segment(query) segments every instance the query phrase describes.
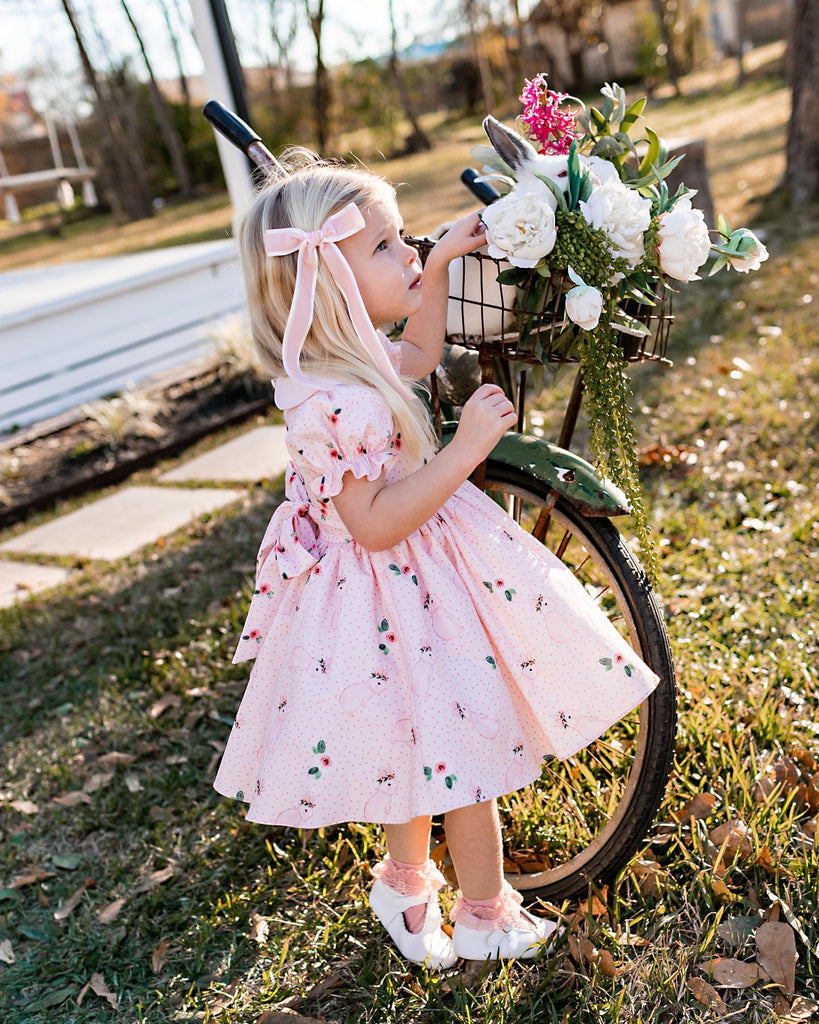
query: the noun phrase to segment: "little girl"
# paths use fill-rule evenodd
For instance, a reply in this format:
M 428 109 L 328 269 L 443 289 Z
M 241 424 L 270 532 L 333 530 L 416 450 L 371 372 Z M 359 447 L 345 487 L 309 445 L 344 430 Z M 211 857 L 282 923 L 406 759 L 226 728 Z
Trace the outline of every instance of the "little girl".
M 405 959 L 447 968 L 458 959 L 531 957 L 556 928 L 553 922 L 530 915 L 504 878 L 497 797 L 538 779 L 544 759 L 572 756 L 645 698 L 657 682 L 563 564 L 466 478 L 515 423 L 514 409 L 498 386 L 482 384 L 464 406 L 455 438 L 438 453 L 425 408 L 409 384 L 434 370 L 441 355 L 446 322 L 449 262 L 485 243 L 477 214 L 460 219 L 431 250 L 423 272 L 416 250 L 404 242 L 393 188 L 365 170 L 312 161 L 267 186 L 258 196 L 240 231 L 240 250 L 257 353 L 275 377 L 275 397 L 287 425 L 286 499 L 270 522 L 259 551 L 255 592 L 234 661 L 256 658 L 215 782 L 218 792 L 247 802 L 250 821 L 311 828 L 350 820 L 383 825 L 388 855 L 375 868 L 369 903 Z M 443 813 L 447 843 L 460 887 L 451 938 L 442 928 L 437 892 L 445 881 L 429 858 L 430 816 Z M 407 318 L 401 342 L 392 344 L 376 327 Z M 631 673 L 613 675 L 600 662 L 621 654 Z

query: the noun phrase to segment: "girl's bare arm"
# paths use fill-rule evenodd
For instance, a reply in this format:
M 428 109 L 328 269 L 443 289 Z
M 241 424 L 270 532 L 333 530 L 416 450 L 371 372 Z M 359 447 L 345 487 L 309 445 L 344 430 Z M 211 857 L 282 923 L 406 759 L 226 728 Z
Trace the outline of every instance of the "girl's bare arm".
M 425 376 L 437 367 L 440 360 L 445 336 L 449 287 L 448 268 L 452 260 L 476 249 L 485 243 L 485 233 L 477 213 L 472 213 L 456 222 L 430 251 L 425 264 L 422 286 L 423 305 L 420 311 L 408 319 L 402 337 L 401 374 L 418 379 Z
M 353 538 L 372 552 L 387 549 L 403 540 L 430 519 L 492 449 L 503 434 L 515 425 L 514 407 L 497 385 L 483 384 L 464 405 L 458 429 L 452 441 L 426 464 L 403 480 L 387 486 L 383 474 L 375 481 L 355 478 L 351 472 L 345 473 L 342 491 L 332 499 L 339 515 Z

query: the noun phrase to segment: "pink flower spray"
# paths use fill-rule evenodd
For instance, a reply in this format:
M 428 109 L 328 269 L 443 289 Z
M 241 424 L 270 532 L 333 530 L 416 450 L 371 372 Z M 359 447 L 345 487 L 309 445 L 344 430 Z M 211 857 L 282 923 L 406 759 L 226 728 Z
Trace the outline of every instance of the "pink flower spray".
M 531 140 L 538 144 L 540 153 L 546 155 L 560 155 L 568 153 L 572 141 L 580 137 L 577 121 L 577 111 L 560 109 L 569 95 L 548 89 L 546 74 L 538 74 L 533 80 L 526 79 L 524 88 L 519 98 L 524 107 L 524 111 L 520 119 L 527 128 Z

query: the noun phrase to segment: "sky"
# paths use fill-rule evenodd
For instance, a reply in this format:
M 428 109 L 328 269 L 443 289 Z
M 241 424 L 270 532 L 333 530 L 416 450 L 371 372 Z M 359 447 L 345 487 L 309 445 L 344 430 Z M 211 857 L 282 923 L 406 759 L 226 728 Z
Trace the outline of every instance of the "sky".
M 59 0 L 0 0 L 0 72 L 22 75 L 34 64 L 45 62 L 57 68 L 57 79 L 78 69 L 76 49 L 68 22 Z M 325 42 L 328 63 L 333 64 L 352 58 L 383 55 L 389 47 L 388 0 L 325 0 L 326 19 Z M 96 45 L 94 19 L 99 33 L 118 56 L 137 51 L 119 0 L 73 0 L 74 9 L 80 17 L 89 45 Z M 263 19 L 271 4 L 269 0 L 228 0 L 229 12 L 244 64 L 260 64 L 265 61 L 264 43 L 270 36 Z M 149 55 L 158 77 L 174 77 L 177 73 L 159 0 L 126 0 L 145 40 Z M 446 31 L 447 20 L 442 0 L 394 0 L 400 46 L 439 36 Z M 188 26 L 191 21 L 187 0 L 163 0 L 182 44 L 185 69 L 189 75 L 202 72 L 201 59 Z M 311 33 L 302 24 L 293 48 L 296 66 L 309 70 L 314 50 Z M 288 12 L 293 6 L 293 0 L 278 0 L 278 6 Z M 296 5 L 303 11 L 303 0 L 296 0 Z

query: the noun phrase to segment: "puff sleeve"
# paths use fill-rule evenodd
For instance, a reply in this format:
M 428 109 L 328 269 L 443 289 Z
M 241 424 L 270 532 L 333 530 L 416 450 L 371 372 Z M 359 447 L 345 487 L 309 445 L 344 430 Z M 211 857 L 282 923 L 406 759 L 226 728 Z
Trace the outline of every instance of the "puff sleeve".
M 350 470 L 356 478 L 377 479 L 385 465 L 396 456 L 401 446 L 400 434 L 395 433 L 391 412 L 381 397 L 371 388 L 355 385 L 340 385 L 330 391 L 319 392 L 291 411 L 287 418 L 288 434 L 288 447 L 298 463 L 310 494 L 320 500 L 331 498 L 341 491 L 343 475 Z

